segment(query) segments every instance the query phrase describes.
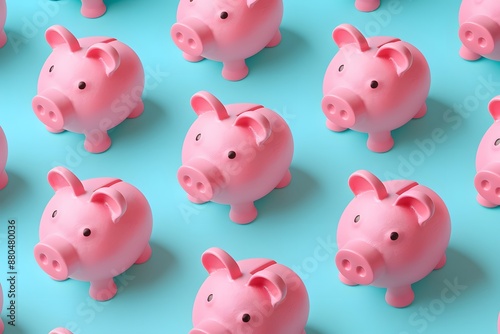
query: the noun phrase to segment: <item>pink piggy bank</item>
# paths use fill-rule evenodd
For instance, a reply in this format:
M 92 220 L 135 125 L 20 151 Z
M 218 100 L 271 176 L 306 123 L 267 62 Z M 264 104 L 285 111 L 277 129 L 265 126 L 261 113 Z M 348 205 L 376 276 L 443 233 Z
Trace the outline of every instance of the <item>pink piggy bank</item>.
M 387 288 L 385 298 L 388 304 L 395 307 L 404 307 L 410 305 L 415 298 L 411 285 L 428 275 L 432 270 L 441 268 L 446 262 L 445 252 L 450 238 L 450 215 L 444 202 L 434 191 L 415 182 L 406 180 L 397 180 L 382 182 L 370 172 L 361 170 L 351 174 L 348 184 L 355 196 L 345 209 L 338 224 L 337 239 L 339 250 L 336 255 L 335 262 L 340 272 L 340 281 L 349 285 L 359 284 Z
M 90 297 L 102 301 L 112 298 L 118 292 L 113 277 L 122 273 L 133 265 L 143 263 L 149 259 L 151 255 L 149 240 L 152 230 L 152 213 L 147 200 L 137 188 L 118 179 L 112 178 L 96 178 L 81 182 L 73 173 L 62 167 L 57 167 L 48 172 L 48 181 L 55 193 L 43 212 L 39 231 L 40 241 L 34 248 L 35 259 L 41 268 L 53 279 L 60 280 L 71 278 L 83 281 L 90 281 Z
M 6 44 L 7 40 L 7 36 L 5 32 L 4 27 L 6 20 L 7 9 L 5 0 L 0 0 L 0 47 L 2 47 Z
M 53 330 L 48 333 L 50 334 L 73 334 L 72 332 L 65 328 L 59 327 L 60 328 L 53 329 Z
M 355 0 L 355 6 L 358 10 L 366 12 L 368 12 L 376 10 L 380 5 L 380 0 Z
M 500 95 L 490 101 L 489 106 L 489 110 L 494 120 L 494 122 L 484 135 L 478 147 L 476 158 L 476 175 L 474 181 L 475 188 L 478 192 L 477 200 L 482 205 L 486 207 L 495 207 L 500 205 L 500 129 Z
M 293 141 L 290 129 L 284 120 L 276 113 L 260 105 L 247 103 L 224 105 L 215 97 L 207 92 L 198 92 L 191 98 L 191 105 L 198 117 L 187 132 L 182 151 L 182 165 L 178 171 L 178 180 L 192 202 L 201 203 L 209 201 L 230 205 L 230 219 L 237 223 L 244 224 L 249 223 L 257 217 L 257 211 L 254 205 L 254 201 L 263 197 L 274 189 L 287 186 L 292 178 L 289 169 L 293 154 Z
M 5 170 L 6 162 L 7 162 L 8 150 L 7 142 L 5 134 L 2 128 L 0 126 L 0 189 L 2 189 L 7 185 L 8 181 L 8 176 Z
M 205 58 L 222 62 L 223 64 L 222 76 L 229 80 L 240 80 L 247 76 L 248 72 L 245 59 L 254 55 L 266 47 L 273 47 L 279 44 L 281 37 L 279 29 L 283 15 L 283 5 L 282 0 L 262 0 L 206 1 L 180 0 L 177 13 L 177 22 L 171 27 L 171 36 L 175 44 L 183 51 L 183 55 L 186 60 L 194 62 L 199 61 Z
M 461 57 L 467 60 L 478 60 L 481 56 L 495 60 L 500 60 L 500 2 L 497 0 L 463 0 L 459 12 L 459 35 L 462 45 L 459 53 Z
M 290 269 L 272 260 L 256 258 L 236 262 L 229 254 L 219 248 L 211 248 L 202 254 L 202 263 L 209 275 L 201 287 L 195 299 L 192 316 L 194 327 L 188 334 L 226 334 L 233 333 L 262 334 L 304 334 L 309 312 L 309 300 L 305 286 L 299 276 Z
M 140 60 L 132 49 L 113 38 L 101 37 L 93 37 L 77 39 L 63 26 L 52 26 L 46 32 L 46 38 L 53 51 L 42 68 L 38 83 L 38 95 L 33 98 L 32 105 L 35 114 L 46 126 L 48 130 L 55 133 L 67 130 L 85 135 L 84 147 L 90 152 L 99 153 L 108 149 L 112 143 L 107 131 L 121 123 L 124 119 L 138 117 L 143 111 L 144 107 L 141 96 L 144 88 L 144 71 Z
M 391 131 L 405 124 L 413 118 L 418 118 L 424 116 L 427 110 L 425 101 L 430 88 L 430 71 L 426 60 L 420 51 L 413 46 L 396 38 L 386 37 L 373 37 L 366 39 L 353 25 L 343 24 L 333 30 L 333 39 L 339 47 L 339 51 L 332 60 L 326 71 L 323 84 L 323 90 L 322 109 L 327 118 L 326 126 L 333 131 L 342 131 L 348 128 L 361 132 L 369 133 L 367 145 L 370 150 L 377 152 L 384 152 L 390 150 L 394 144 Z

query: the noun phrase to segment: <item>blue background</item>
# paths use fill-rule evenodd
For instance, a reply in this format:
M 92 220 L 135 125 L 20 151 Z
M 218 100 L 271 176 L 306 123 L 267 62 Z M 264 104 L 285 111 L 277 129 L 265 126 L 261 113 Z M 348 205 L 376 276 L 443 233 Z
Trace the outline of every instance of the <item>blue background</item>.
M 86 19 L 80 15 L 80 1 L 8 0 L 7 45 L 0 52 L 0 123 L 8 137 L 9 155 L 7 166 L 10 182 L 0 193 L 0 276 L 5 298 L 2 319 L 7 322 L 7 219 L 17 220 L 17 246 L 16 327 L 6 325 L 6 333 L 43 333 L 62 325 L 78 333 L 187 333 L 191 327 L 191 308 L 198 289 L 207 276 L 199 260 L 202 252 L 213 245 L 224 249 L 236 258 L 269 257 L 296 270 L 307 285 L 311 304 L 307 334 L 360 333 L 495 333 L 500 301 L 499 232 L 499 209 L 485 209 L 478 204 L 473 184 L 476 148 L 492 120 L 487 110 L 488 101 L 500 92 L 500 63 L 484 59 L 470 63 L 459 58 L 458 13 L 460 1 L 385 0 L 375 13 L 357 12 L 353 0 L 286 1 L 282 27 L 283 43 L 249 59 L 250 76 L 237 83 L 222 79 L 220 62 L 187 63 L 170 38 L 169 29 L 175 21 L 177 1 L 151 0 L 145 1 L 107 0 L 108 12 L 99 19 Z M 446 201 L 453 219 L 447 266 L 413 285 L 416 298 L 411 306 L 399 310 L 384 302 L 385 290 L 373 287 L 349 287 L 340 283 L 334 261 L 337 222 L 344 208 L 353 197 L 346 183 L 350 173 L 365 168 L 383 179 L 410 178 L 435 190 Z M 153 210 L 152 258 L 146 264 L 134 266 L 115 280 L 120 290 L 113 300 L 98 303 L 88 296 L 88 282 L 51 280 L 37 265 L 33 256 L 41 213 L 53 193 L 46 180 L 47 171 L 60 164 L 69 168 L 82 179 L 104 176 L 118 177 L 135 185 L 147 196 Z M 291 184 L 255 202 L 260 214 L 252 224 L 241 226 L 229 221 L 227 206 L 210 203 L 199 206 L 189 203 L 176 178 L 184 135 L 196 116 L 190 108 L 189 99 L 198 90 L 208 90 L 225 103 L 250 102 L 260 103 L 280 113 L 290 125 L 295 142 Z M 83 136 L 72 133 L 50 134 L 30 110 L 40 69 L 51 50 L 44 40 L 44 31 L 52 24 L 62 24 L 79 37 L 102 35 L 116 37 L 137 51 L 146 70 L 145 113 L 137 119 L 126 121 L 110 132 L 113 144 L 110 150 L 97 156 L 83 151 Z M 427 115 L 393 132 L 396 147 L 384 154 L 371 153 L 366 147 L 366 135 L 350 131 L 338 134 L 327 130 L 321 107 L 323 73 L 337 49 L 330 32 L 340 23 L 352 23 L 366 35 L 393 35 L 416 45 L 428 59 L 432 76 Z

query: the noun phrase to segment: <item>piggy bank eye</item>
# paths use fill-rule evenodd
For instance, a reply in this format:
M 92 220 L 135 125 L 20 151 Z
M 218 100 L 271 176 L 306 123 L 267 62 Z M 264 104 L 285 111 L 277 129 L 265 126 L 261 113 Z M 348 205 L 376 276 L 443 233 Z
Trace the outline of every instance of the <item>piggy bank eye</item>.
M 499 138 L 495 140 L 494 145 L 496 146 L 500 145 L 500 138 Z
M 376 89 L 379 85 L 379 83 L 377 81 L 373 80 L 372 82 L 371 80 L 370 86 L 372 89 Z
M 396 232 L 391 232 L 390 237 L 391 240 L 394 241 L 398 239 L 399 238 L 399 234 Z
M 91 235 L 91 230 L 89 228 L 85 228 L 83 231 L 83 236 L 87 237 Z
M 242 321 L 246 323 L 247 323 L 251 320 L 251 316 L 248 314 L 244 314 L 242 317 Z
M 55 218 L 57 214 L 57 210 L 54 210 L 51 216 L 53 217 L 51 218 Z
M 224 11 L 220 14 L 220 18 L 223 19 L 227 19 L 228 17 L 228 13 L 225 11 Z
M 231 159 L 235 159 L 236 157 L 236 152 L 233 151 L 229 151 L 228 154 L 228 158 Z
M 78 87 L 81 91 L 82 90 L 86 88 L 86 83 L 84 81 L 80 81 L 82 82 L 79 82 Z
M 354 223 L 358 223 L 360 220 L 360 215 L 356 215 L 358 216 L 355 216 L 354 221 Z
M 53 65 L 49 68 L 49 72 L 52 72 L 54 69 L 54 65 Z
M 207 300 L 209 302 L 211 302 L 213 298 L 213 294 L 209 294 L 211 295 L 208 295 Z
M 198 141 L 201 139 L 201 133 L 199 133 L 198 135 L 197 133 L 195 140 Z
M 344 65 L 343 64 L 339 66 L 338 71 L 341 72 L 344 70 Z

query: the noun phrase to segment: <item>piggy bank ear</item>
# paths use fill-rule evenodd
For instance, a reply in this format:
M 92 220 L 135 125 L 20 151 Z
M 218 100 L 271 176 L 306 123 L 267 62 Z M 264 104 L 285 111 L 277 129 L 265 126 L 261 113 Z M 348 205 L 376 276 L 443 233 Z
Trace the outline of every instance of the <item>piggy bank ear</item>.
M 376 176 L 369 172 L 365 170 L 361 170 L 354 173 L 349 177 L 348 184 L 353 193 L 357 196 L 358 195 L 368 191 L 374 191 L 377 199 L 381 200 L 387 197 L 388 195 L 387 191 L 384 185 Z
M 228 270 L 228 276 L 233 280 L 242 276 L 242 274 L 238 264 L 230 255 L 221 249 L 217 248 L 210 248 L 202 254 L 202 263 L 205 268 L 209 274 L 219 270 Z
M 399 76 L 403 75 L 410 67 L 413 61 L 413 56 L 410 50 L 405 46 L 401 43 L 388 43 L 379 48 L 375 56 L 381 58 L 389 60 L 394 66 L 398 75 Z
M 419 224 L 422 225 L 430 219 L 434 213 L 435 207 L 434 203 L 430 197 L 424 193 L 420 191 L 414 190 L 409 190 L 398 197 L 394 205 L 409 207 L 415 212 Z
M 77 176 L 67 169 L 63 167 L 56 167 L 49 171 L 48 176 L 48 181 L 50 185 L 56 192 L 60 189 L 66 187 L 70 187 L 76 197 L 86 192 L 82 183 L 77 177 Z
M 97 190 L 91 195 L 90 202 L 103 204 L 107 206 L 110 212 L 111 218 L 113 223 L 117 223 L 126 211 L 127 207 L 127 203 L 123 195 L 114 188 L 105 187 Z
M 234 123 L 235 126 L 240 126 L 251 130 L 255 138 L 257 144 L 260 145 L 264 143 L 270 136 L 272 131 L 270 122 L 265 116 L 259 113 L 255 112 L 244 112 L 237 117 Z
M 352 45 L 361 50 L 361 51 L 365 51 L 369 49 L 368 43 L 366 39 L 358 29 L 353 26 L 349 24 L 341 24 L 334 29 L 332 35 L 333 39 L 339 48 L 343 47 L 347 45 Z
M 248 7 L 250 8 L 254 6 L 255 4 L 259 2 L 259 0 L 243 0 L 246 1 Z
M 499 120 L 500 118 L 500 96 L 497 96 L 490 101 L 488 106 L 490 114 L 491 114 L 494 120 Z
M 285 297 L 287 292 L 287 288 L 286 284 L 282 278 L 275 273 L 270 271 L 263 270 L 258 272 L 252 276 L 247 284 L 250 286 L 256 287 L 264 289 L 269 295 L 273 307 L 277 306 Z
M 50 27 L 46 31 L 45 36 L 47 41 L 50 46 L 54 49 L 59 46 L 65 46 L 69 48 L 72 53 L 81 49 L 81 47 L 78 41 L 74 35 L 68 30 L 64 27 L 59 25 L 55 25 Z
M 104 66 L 105 72 L 109 78 L 118 68 L 120 64 L 120 57 L 118 52 L 115 48 L 108 44 L 104 43 L 98 43 L 93 45 L 87 50 L 86 55 L 87 58 L 96 59 L 102 62 Z
M 215 96 L 208 92 L 204 91 L 200 91 L 192 96 L 191 101 L 191 106 L 198 116 L 207 112 L 216 112 L 219 120 L 223 120 L 229 117 L 228 113 L 225 107 Z

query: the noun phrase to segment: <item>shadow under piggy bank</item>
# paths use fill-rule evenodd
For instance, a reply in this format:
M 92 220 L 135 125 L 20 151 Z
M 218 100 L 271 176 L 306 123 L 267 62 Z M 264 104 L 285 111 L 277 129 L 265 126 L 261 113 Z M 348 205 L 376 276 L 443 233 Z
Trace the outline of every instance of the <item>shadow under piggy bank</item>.
M 438 270 L 435 270 L 422 280 L 412 285 L 415 295 L 415 299 L 411 307 L 428 307 L 430 303 L 442 306 L 450 305 L 456 302 L 459 303 L 462 295 L 467 293 L 485 279 L 485 273 L 473 260 L 454 248 L 448 248 L 446 252 L 447 261 L 444 267 Z M 464 299 L 464 303 L 469 302 Z

